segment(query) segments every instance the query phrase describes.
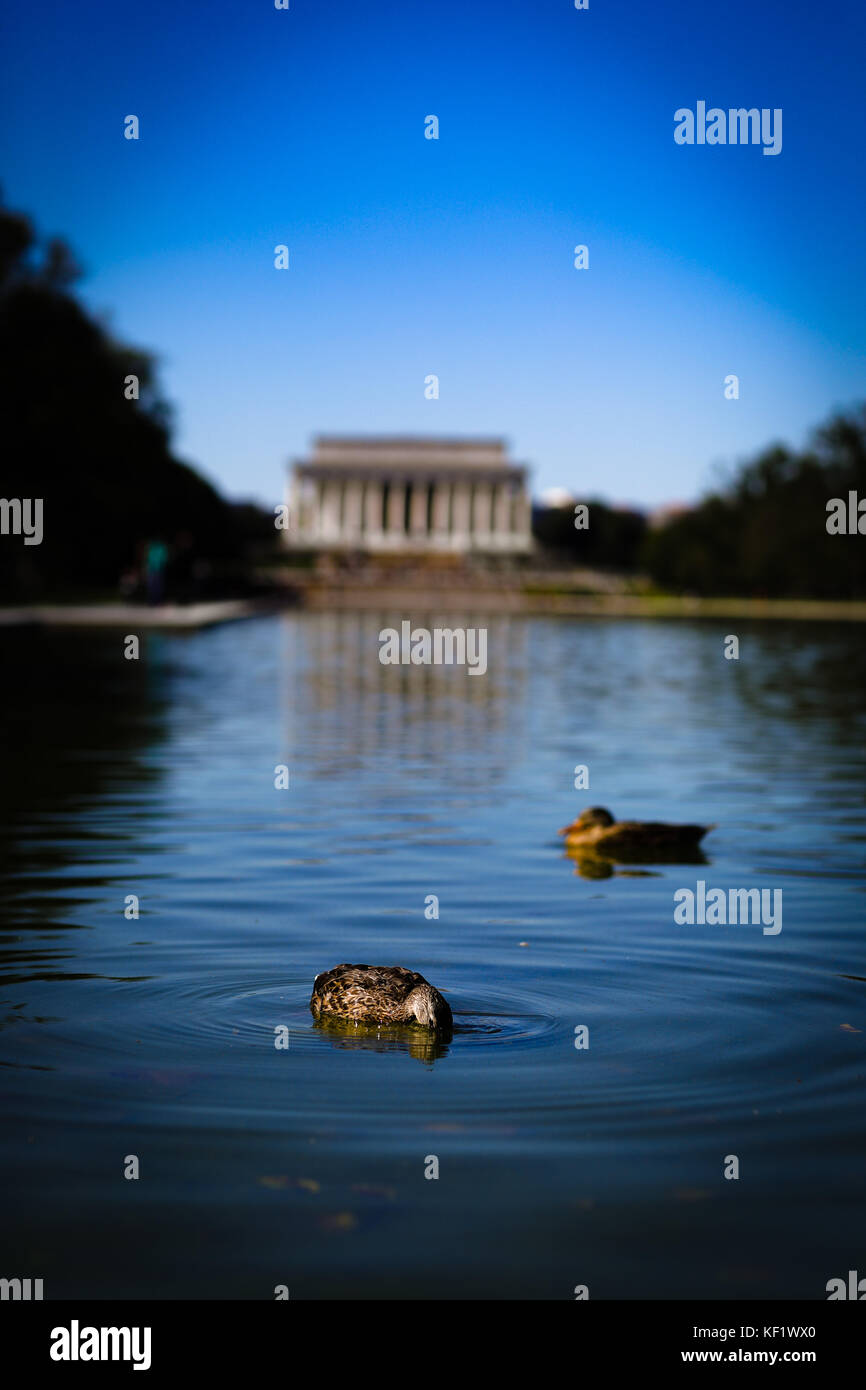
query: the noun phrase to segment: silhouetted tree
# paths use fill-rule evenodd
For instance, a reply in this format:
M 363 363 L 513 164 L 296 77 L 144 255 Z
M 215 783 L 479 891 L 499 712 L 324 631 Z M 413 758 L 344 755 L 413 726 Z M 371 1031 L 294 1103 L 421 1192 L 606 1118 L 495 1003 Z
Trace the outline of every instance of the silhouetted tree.
M 725 490 L 705 498 L 699 506 L 648 535 L 639 561 L 662 587 L 701 594 L 784 597 L 849 598 L 866 596 L 866 536 L 832 535 L 826 531 L 828 500 L 847 497 L 850 490 L 866 498 L 866 406 L 845 415 L 837 415 L 815 432 L 810 448 L 799 454 L 777 444 L 740 468 Z
M 646 527 L 646 519 L 641 513 L 628 509 L 612 508 L 599 500 L 589 501 L 589 526 L 585 529 L 576 530 L 574 505 L 535 508 L 533 516 L 533 534 L 553 562 L 628 571 L 634 570 Z
M 70 250 L 57 238 L 40 244 L 28 218 L 0 206 L 0 445 L 4 458 L 0 491 L 5 498 L 43 498 L 45 536 L 40 546 L 24 546 L 20 538 L 0 535 L 0 584 L 5 593 L 26 597 L 114 588 L 122 572 L 135 563 L 145 540 L 159 536 L 171 546 L 175 535 L 183 535 L 186 548 L 212 566 L 237 555 L 239 540 L 232 509 L 203 478 L 172 456 L 169 444 L 169 412 L 156 387 L 153 361 L 148 354 L 113 341 L 70 294 L 80 271 Z M 126 398 L 125 380 L 133 374 L 140 380 L 139 400 Z

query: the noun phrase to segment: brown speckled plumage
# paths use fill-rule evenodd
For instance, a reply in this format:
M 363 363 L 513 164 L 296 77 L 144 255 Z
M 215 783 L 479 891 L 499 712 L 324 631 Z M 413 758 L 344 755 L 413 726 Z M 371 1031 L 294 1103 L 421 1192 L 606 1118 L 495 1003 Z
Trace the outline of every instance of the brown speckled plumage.
M 558 832 L 565 837 L 566 845 L 571 848 L 584 848 L 597 854 L 615 857 L 619 854 L 650 856 L 655 851 L 667 855 L 676 850 L 694 851 L 703 837 L 712 826 L 629 821 L 617 822 L 609 812 L 602 808 L 594 807 L 587 809 L 570 825 Z
M 419 974 L 399 966 L 385 967 L 343 963 L 316 977 L 310 1002 L 311 1011 L 316 1018 L 324 1014 L 352 1020 L 359 1023 L 412 1024 L 439 1030 L 450 1029 L 452 1025 L 451 1009 L 444 997 Z

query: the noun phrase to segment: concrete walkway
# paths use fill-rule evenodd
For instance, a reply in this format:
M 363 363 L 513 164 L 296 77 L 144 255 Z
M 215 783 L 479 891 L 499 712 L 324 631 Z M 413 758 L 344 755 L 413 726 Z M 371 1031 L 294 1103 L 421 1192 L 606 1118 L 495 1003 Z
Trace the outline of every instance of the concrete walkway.
M 59 605 L 35 605 L 0 609 L 0 627 L 32 625 L 44 626 L 123 627 L 133 634 L 142 629 L 189 630 L 254 616 L 273 611 L 275 606 L 271 601 L 253 600 L 228 600 L 183 605 L 169 604 L 154 606 L 127 604 Z

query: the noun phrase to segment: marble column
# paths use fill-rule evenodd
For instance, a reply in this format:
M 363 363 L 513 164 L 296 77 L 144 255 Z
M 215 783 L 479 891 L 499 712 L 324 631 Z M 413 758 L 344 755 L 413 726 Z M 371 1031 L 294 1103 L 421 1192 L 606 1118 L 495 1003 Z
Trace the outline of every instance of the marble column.
M 369 480 L 366 485 L 364 500 L 364 527 L 365 539 L 368 545 L 380 545 L 383 532 L 383 487 L 381 481 Z
M 338 481 L 328 481 L 323 484 L 322 498 L 320 535 L 323 540 L 336 543 L 340 537 L 340 505 L 342 484 Z
M 427 480 L 412 482 L 412 487 L 410 507 L 410 531 L 413 539 L 418 540 L 427 537 L 428 489 L 428 484 Z
M 357 545 L 361 539 L 362 497 L 362 484 L 360 480 L 350 479 L 345 484 L 342 537 L 348 544 Z
M 494 522 L 495 542 L 499 548 L 506 549 L 510 548 L 512 527 L 511 518 L 511 491 L 509 483 L 501 483 L 495 486 L 494 499 Z
M 472 531 L 475 542 L 486 546 L 490 544 L 491 523 L 492 488 L 489 483 L 482 482 L 475 485 L 473 508 L 473 518 Z
M 443 548 L 447 548 L 450 543 L 451 535 L 450 516 L 451 482 L 437 482 L 434 486 L 432 513 L 432 531 L 438 545 Z
M 324 533 L 324 527 L 323 518 L 324 514 L 325 484 L 315 481 L 313 485 L 310 513 L 310 532 L 312 539 L 317 541 L 321 539 Z
M 388 499 L 388 514 L 386 524 L 386 531 L 389 541 L 401 542 L 405 540 L 405 484 L 391 481 Z
M 452 539 L 456 549 L 469 549 L 471 542 L 470 532 L 471 512 L 471 483 L 463 481 L 456 481 L 453 486 L 453 510 Z
M 526 489 L 522 488 L 514 504 L 514 537 L 516 548 L 525 549 L 529 547 L 531 534 L 531 519 L 529 499 Z

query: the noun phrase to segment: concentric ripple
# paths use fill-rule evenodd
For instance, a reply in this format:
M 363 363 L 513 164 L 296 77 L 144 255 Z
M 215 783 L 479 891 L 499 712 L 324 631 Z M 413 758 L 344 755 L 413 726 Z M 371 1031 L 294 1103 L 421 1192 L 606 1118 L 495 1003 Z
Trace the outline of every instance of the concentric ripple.
M 226 1054 L 238 1048 L 273 1046 L 277 1028 L 287 1028 L 291 1051 L 313 1051 L 332 1046 L 386 1051 L 416 1048 L 423 1042 L 426 1030 L 403 1026 L 366 1026 L 340 1020 L 314 1020 L 308 1009 L 309 982 L 306 976 L 274 984 L 272 979 L 255 976 L 193 983 L 184 977 L 125 985 L 125 1030 L 136 1045 L 152 1046 L 161 1051 L 169 1048 L 177 1059 L 193 1060 L 198 1052 Z M 503 1047 L 531 1048 L 552 1042 L 558 1021 L 540 1008 L 536 999 L 483 991 L 449 994 L 454 1014 L 454 1032 L 437 1055 L 452 1051 L 482 1050 Z M 98 1049 L 98 1032 L 90 1040 Z

